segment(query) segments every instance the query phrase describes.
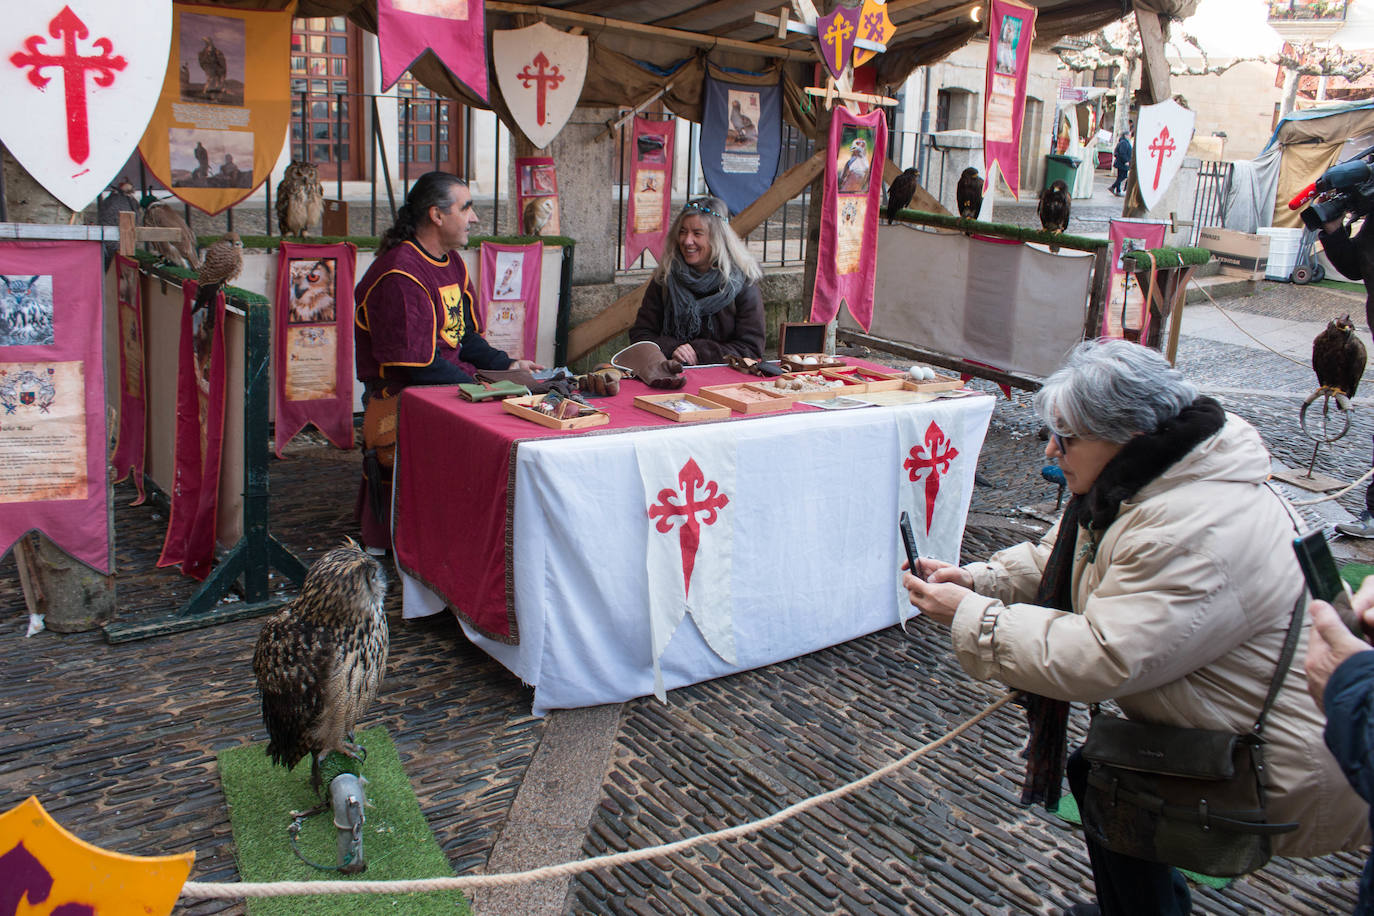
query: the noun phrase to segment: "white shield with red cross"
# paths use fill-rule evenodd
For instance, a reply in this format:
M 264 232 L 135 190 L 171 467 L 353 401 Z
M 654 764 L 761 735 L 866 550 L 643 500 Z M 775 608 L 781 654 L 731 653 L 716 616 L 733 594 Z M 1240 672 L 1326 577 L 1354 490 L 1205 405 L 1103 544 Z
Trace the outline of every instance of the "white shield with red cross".
M 1140 192 L 1147 208 L 1153 208 L 1162 197 L 1181 166 L 1192 138 L 1196 114 L 1171 99 L 1161 103 L 1142 107 L 1139 112 L 1135 142 L 1135 161 Z
M 565 125 L 577 104 L 585 78 L 588 60 L 588 36 L 565 33 L 541 22 L 526 28 L 492 32 L 493 66 L 501 93 L 518 127 L 537 148 L 546 148 Z
M 172 0 L 141 0 L 137 3 L 112 3 L 107 0 L 27 0 L 6 5 L 4 38 L 0 38 L 0 93 L 6 115 L 0 118 L 0 139 L 28 173 L 56 198 L 75 211 L 83 208 L 115 180 L 140 140 L 157 103 L 166 73 L 172 29 Z

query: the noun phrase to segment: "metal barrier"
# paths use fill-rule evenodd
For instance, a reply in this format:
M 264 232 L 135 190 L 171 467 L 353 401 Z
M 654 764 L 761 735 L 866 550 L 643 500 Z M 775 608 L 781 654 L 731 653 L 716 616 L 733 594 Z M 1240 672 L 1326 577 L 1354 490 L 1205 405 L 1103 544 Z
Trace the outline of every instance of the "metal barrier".
M 1189 232 L 1188 246 L 1196 246 L 1201 228 L 1221 225 L 1224 218 L 1225 205 L 1233 174 L 1233 164 L 1225 161 L 1208 161 L 1204 160 L 1199 168 L 1192 212 L 1192 225 Z

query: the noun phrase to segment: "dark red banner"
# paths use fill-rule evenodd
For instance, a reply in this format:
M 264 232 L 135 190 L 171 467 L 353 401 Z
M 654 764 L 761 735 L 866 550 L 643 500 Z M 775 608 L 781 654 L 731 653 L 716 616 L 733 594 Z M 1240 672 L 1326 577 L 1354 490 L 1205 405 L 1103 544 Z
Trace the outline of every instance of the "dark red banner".
M 146 455 L 146 415 L 147 409 L 141 275 L 137 261 L 117 254 L 115 258 L 119 352 L 119 372 L 117 380 L 119 395 L 118 426 L 114 451 L 111 462 L 115 483 L 131 477 L 139 494 L 130 505 L 141 505 L 145 500 L 144 470 Z
M 631 148 L 631 190 L 626 228 L 624 264 L 628 269 L 646 250 L 657 260 L 661 257 L 669 224 L 673 173 L 676 120 L 653 120 L 635 117 Z

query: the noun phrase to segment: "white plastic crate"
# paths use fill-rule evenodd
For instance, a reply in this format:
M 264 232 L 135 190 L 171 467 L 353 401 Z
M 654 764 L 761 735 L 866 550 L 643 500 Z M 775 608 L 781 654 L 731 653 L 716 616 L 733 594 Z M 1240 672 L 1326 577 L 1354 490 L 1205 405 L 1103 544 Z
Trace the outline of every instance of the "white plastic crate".
M 1297 260 L 1303 229 L 1297 228 L 1264 227 L 1257 230 L 1259 234 L 1269 237 L 1269 251 L 1265 279 L 1288 280 Z

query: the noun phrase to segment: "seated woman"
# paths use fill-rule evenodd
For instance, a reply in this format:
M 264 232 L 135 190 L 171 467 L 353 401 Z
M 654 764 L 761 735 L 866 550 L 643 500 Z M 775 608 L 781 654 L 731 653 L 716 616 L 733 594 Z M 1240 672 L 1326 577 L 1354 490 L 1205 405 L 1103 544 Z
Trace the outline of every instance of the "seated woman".
M 729 354 L 761 359 L 765 340 L 764 312 L 759 284 L 763 272 L 754 258 L 726 221 L 727 211 L 722 201 L 709 196 L 689 201 L 673 223 L 664 252 L 648 286 L 629 337 L 632 342 L 651 341 L 659 346 L 665 357 L 686 365 L 722 363 Z
M 927 558 L 917 560 L 928 582 L 907 573 L 903 580 L 912 602 L 933 622 L 950 627 L 954 651 L 966 672 L 1035 694 L 1024 801 L 1057 802 L 1063 773 L 1067 703 L 1115 700 L 1130 720 L 1243 734 L 1251 729 L 1264 701 L 1303 582 L 1291 545 L 1295 529 L 1282 499 L 1265 485 L 1272 463 L 1255 429 L 1196 390 L 1154 350 L 1120 340 L 1083 342 L 1035 396 L 1035 409 L 1052 432 L 1044 454 L 1058 460 L 1073 495 L 1059 524 L 1039 542 L 1009 547 L 985 562 L 958 567 Z M 1299 829 L 1272 838 L 1276 855 L 1311 856 L 1362 846 L 1370 838 L 1362 804 L 1323 745 L 1322 718 L 1307 693 L 1303 667 L 1291 664 L 1266 721 L 1267 806 L 1271 822 L 1299 822 Z M 1190 912 L 1190 895 L 1183 877 L 1172 867 L 1111 852 L 1087 840 L 1098 900 L 1067 909 L 1069 914 L 1173 914 Z M 1081 804 L 1089 768 L 1078 751 L 1066 762 L 1069 786 Z

